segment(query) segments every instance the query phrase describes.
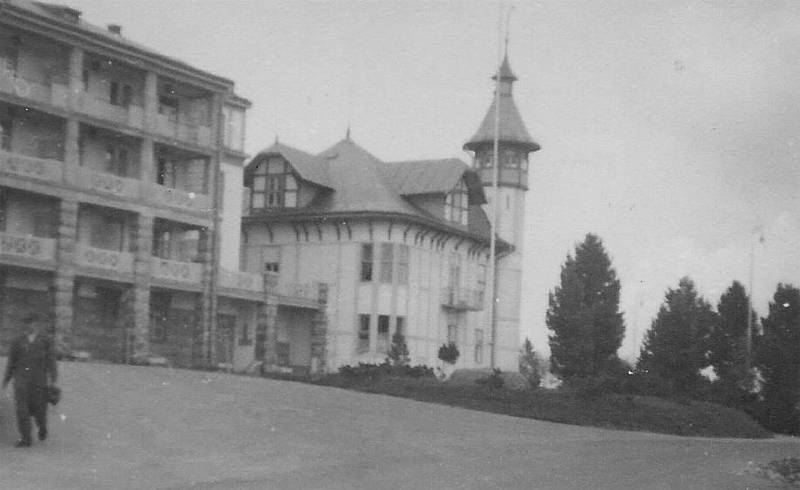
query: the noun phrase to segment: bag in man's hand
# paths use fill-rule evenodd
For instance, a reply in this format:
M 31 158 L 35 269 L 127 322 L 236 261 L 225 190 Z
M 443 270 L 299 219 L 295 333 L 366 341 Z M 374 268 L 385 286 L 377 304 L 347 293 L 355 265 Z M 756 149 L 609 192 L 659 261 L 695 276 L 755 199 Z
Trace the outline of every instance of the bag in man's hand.
M 61 392 L 60 388 L 54 385 L 50 385 L 48 388 L 47 399 L 50 404 L 54 406 L 58 404 L 60 400 L 61 396 Z

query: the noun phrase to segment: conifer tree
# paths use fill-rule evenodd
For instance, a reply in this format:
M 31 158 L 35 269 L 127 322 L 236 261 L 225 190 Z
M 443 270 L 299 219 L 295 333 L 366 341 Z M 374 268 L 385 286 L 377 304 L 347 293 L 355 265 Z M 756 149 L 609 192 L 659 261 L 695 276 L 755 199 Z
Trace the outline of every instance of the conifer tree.
M 617 350 L 620 346 L 624 333 L 623 314 L 618 311 L 620 284 L 615 271 L 600 239 L 592 234 L 587 234 L 583 242 L 576 246 L 574 258 L 569 254 L 561 269 L 560 286 L 550 293 L 547 314 L 547 325 L 550 331 L 551 367 L 553 373 L 565 378 L 587 376 L 613 371 L 618 364 Z
M 764 403 L 765 415 L 762 421 L 767 428 L 775 431 L 795 434 L 800 433 L 800 368 L 800 290 L 790 285 L 779 284 L 770 304 L 768 317 L 762 320 L 763 333 L 758 346 L 756 358 L 756 365 L 764 381 L 762 392 Z
M 540 385 L 542 373 L 539 358 L 533 348 L 532 342 L 526 337 L 519 355 L 518 366 L 519 364 L 519 371 L 528 381 L 531 387 L 536 388 Z
M 679 391 L 690 392 L 696 387 L 701 378 L 700 370 L 708 366 L 708 351 L 709 337 L 717 321 L 717 317 L 709 303 L 699 296 L 692 281 L 687 277 L 680 279 L 678 289 L 669 289 L 665 296 L 665 300 L 645 337 L 637 365 L 638 370 L 672 381 L 675 389 Z
M 749 298 L 743 285 L 735 280 L 721 297 L 717 309 L 719 321 L 710 335 L 709 352 L 709 360 L 719 379 L 715 382 L 723 387 L 724 392 L 728 395 L 742 394 L 748 392 L 751 387 L 752 377 L 747 371 L 747 355 L 746 334 L 748 326 Z M 751 339 L 755 339 L 756 322 L 752 320 Z
M 387 359 L 392 366 L 405 366 L 410 363 L 409 352 L 405 338 L 401 330 L 397 329 L 393 335 L 392 338 L 390 349 L 387 355 Z

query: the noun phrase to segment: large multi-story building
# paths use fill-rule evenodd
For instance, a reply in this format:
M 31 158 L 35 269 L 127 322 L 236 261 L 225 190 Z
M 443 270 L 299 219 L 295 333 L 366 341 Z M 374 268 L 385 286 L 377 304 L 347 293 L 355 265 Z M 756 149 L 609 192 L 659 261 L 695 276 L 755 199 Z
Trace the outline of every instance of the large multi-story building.
M 269 314 L 263 274 L 249 275 L 238 271 L 245 112 L 250 103 L 234 94 L 234 83 L 138 45 L 122 36 L 120 25 L 100 29 L 81 20 L 81 12 L 65 6 L 20 0 L 0 1 L 0 350 L 5 351 L 21 316 L 36 310 L 49 318 L 60 352 L 120 362 L 157 355 L 180 367 L 232 362 L 239 351 L 250 350 L 250 359 L 259 354 L 253 341 L 257 322 Z
M 472 167 L 457 159 L 384 163 L 347 137 L 316 156 L 277 142 L 254 157 L 245 168 L 246 189 L 243 218 L 242 267 L 252 273 L 277 272 L 278 290 L 290 290 L 293 284 L 326 283 L 327 308 L 286 303 L 277 306 L 275 328 L 268 329 L 265 348 L 266 363 L 289 367 L 333 367 L 360 362 L 382 362 L 386 357 L 394 331 L 403 331 L 413 363 L 436 365 L 439 346 L 454 341 L 460 350 L 459 367 L 497 367 L 516 370 L 519 345 L 521 254 L 529 153 L 540 149 L 529 135 L 511 96 L 514 77 L 506 58 L 499 69 L 499 158 L 497 196 L 497 309 L 489 309 L 486 286 L 490 255 L 491 225 L 483 206 L 492 195 L 495 128 L 495 102 L 477 132 L 464 147 L 475 154 Z

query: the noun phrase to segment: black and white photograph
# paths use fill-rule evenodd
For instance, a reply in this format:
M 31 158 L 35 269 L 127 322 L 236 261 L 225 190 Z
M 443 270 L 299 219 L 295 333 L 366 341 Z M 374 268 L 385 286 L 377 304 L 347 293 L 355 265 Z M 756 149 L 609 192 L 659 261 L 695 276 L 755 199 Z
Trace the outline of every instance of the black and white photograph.
M 464 0 L 62 0 L 0 0 L 0 482 L 1 489 L 759 489 L 800 487 L 800 5 L 789 0 Z

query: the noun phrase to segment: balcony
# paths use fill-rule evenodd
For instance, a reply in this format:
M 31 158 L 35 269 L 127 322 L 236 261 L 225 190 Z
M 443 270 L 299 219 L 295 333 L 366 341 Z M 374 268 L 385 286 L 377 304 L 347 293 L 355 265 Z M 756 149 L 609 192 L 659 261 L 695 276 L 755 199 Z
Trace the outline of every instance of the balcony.
M 4 151 L 0 151 L 0 172 L 17 176 L 26 177 L 54 183 L 62 183 L 64 176 L 64 165 L 61 161 L 40 158 L 14 153 Z
M 30 236 L 22 236 L 0 232 L 0 259 L 5 262 L 40 265 L 49 268 L 55 265 L 57 239 L 36 237 Z
M 475 290 L 460 288 L 445 287 L 442 290 L 441 304 L 445 307 L 460 310 L 479 311 L 483 309 L 484 292 L 481 290 Z
M 105 100 L 100 99 L 86 92 L 80 94 L 77 104 L 77 110 L 81 112 L 99 119 L 108 120 L 121 125 L 126 125 L 138 129 L 142 129 L 144 124 L 144 109 L 136 105 L 129 105 L 126 107 L 112 104 Z
M 69 184 L 82 189 L 124 198 L 139 199 L 141 192 L 141 182 L 136 179 L 122 177 L 112 174 L 100 172 L 83 167 L 71 165 L 66 165 L 66 179 Z
M 157 184 L 151 184 L 149 188 L 152 195 L 148 196 L 154 204 L 175 208 L 185 211 L 202 212 L 207 212 L 211 210 L 212 204 L 210 196 L 167 187 Z
M 281 305 L 317 309 L 322 308 L 327 304 L 328 288 L 327 283 L 317 282 L 301 283 L 283 282 L 279 280 L 276 284 L 268 278 L 268 285 L 273 293 L 278 296 L 278 303 Z M 269 283 L 273 283 L 270 288 Z
M 23 77 L 16 73 L 11 71 L 4 71 L 0 73 L 0 93 L 4 93 L 41 103 L 54 105 L 61 107 L 67 107 L 69 96 L 68 85 L 54 82 L 50 83 L 43 81 Z
M 222 290 L 222 294 L 240 297 L 255 297 L 259 298 L 263 297 L 264 287 L 264 279 L 263 275 L 238 271 L 233 271 L 220 268 L 218 276 L 218 287 Z
M 133 268 L 134 258 L 133 254 L 97 248 L 82 244 L 77 244 L 75 261 L 78 266 L 101 270 L 111 272 L 122 275 L 133 273 Z
M 188 289 L 202 289 L 203 271 L 203 265 L 198 263 L 186 262 L 164 259 L 157 257 L 152 257 L 151 262 L 151 275 L 153 279 L 158 279 L 172 283 L 178 283 L 187 286 L 193 286 Z
M 178 121 L 168 115 L 158 114 L 156 118 L 155 132 L 160 135 L 181 141 L 201 146 L 207 147 L 212 145 L 211 131 L 210 127 L 198 124 L 192 124 Z

